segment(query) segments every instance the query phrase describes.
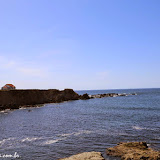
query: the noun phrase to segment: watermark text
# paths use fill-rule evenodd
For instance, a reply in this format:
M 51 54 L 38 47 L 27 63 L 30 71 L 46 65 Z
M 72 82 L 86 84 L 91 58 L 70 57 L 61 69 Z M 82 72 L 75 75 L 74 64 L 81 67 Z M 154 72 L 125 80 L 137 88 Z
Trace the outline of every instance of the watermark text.
M 19 158 L 20 157 L 17 153 L 16 151 L 13 155 L 11 154 L 0 154 L 0 158 Z

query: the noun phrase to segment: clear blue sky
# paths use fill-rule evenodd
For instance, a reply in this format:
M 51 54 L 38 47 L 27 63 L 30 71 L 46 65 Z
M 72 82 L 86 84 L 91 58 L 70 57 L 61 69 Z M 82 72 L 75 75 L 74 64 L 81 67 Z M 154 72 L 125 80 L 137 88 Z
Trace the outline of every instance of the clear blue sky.
M 38 88 L 42 89 L 53 88 L 61 89 L 65 88 L 82 89 L 103 89 L 126 88 L 160 88 L 160 0 L 0 0 L 0 87 L 7 83 L 12 83 L 18 88 Z

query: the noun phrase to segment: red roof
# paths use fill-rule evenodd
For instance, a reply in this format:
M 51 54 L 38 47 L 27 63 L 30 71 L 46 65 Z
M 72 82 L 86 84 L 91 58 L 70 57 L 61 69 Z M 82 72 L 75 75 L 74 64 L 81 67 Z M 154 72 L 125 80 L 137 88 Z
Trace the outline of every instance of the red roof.
M 5 87 L 7 85 L 11 87 L 16 87 L 12 84 L 6 84 Z
M 7 88 L 6 89 L 10 87 L 13 88 L 17 88 L 12 84 L 5 84 L 7 85 L 3 86 L 3 88 Z
M 7 86 L 2 87 L 5 88 L 7 88 Z

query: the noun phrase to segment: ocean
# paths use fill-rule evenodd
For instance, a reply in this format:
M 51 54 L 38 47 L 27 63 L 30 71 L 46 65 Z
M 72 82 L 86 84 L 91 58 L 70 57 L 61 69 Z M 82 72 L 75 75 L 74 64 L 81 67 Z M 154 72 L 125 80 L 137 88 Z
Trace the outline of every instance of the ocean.
M 111 160 L 119 158 L 106 157 L 105 152 L 106 148 L 114 146 L 119 142 L 136 141 L 146 141 L 149 146 L 156 150 L 160 150 L 160 89 L 126 89 L 124 90 L 95 90 L 77 91 L 78 94 L 82 94 L 87 93 L 91 95 L 95 94 L 112 93 L 136 93 L 136 95 L 132 95 L 119 97 L 108 97 L 85 100 L 77 100 L 54 104 L 46 104 L 42 107 L 34 108 L 26 108 L 15 110 L 0 111 L 0 155 L 9 154 L 14 155 L 15 153 L 19 155 L 21 160 L 55 160 L 73 155 L 78 153 L 90 151 L 100 151 L 104 157 Z

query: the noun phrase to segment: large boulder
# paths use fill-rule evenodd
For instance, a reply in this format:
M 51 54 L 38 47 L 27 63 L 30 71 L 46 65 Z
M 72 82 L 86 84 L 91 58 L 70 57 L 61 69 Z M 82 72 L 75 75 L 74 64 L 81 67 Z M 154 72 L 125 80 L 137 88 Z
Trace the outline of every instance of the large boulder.
M 94 152 L 86 152 L 71 156 L 71 157 L 60 159 L 58 160 L 105 160 L 101 155 L 101 153 L 100 152 L 96 152 L 92 151 Z
M 85 100 L 90 99 L 89 95 L 87 93 L 82 95 L 81 94 L 80 99 Z
M 146 160 L 160 160 L 160 153 L 159 151 L 155 151 L 149 148 L 148 147 L 146 142 L 128 142 L 126 143 L 122 142 L 120 143 L 116 146 L 115 147 L 106 149 L 106 153 L 107 155 L 121 157 L 122 160 L 141 160 L 139 159 Z

